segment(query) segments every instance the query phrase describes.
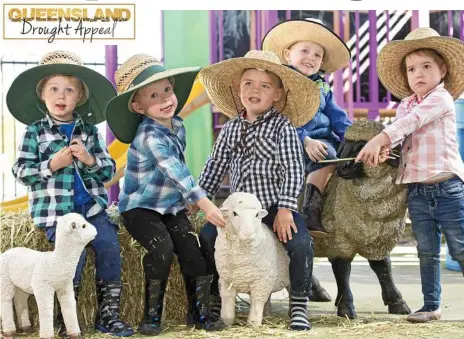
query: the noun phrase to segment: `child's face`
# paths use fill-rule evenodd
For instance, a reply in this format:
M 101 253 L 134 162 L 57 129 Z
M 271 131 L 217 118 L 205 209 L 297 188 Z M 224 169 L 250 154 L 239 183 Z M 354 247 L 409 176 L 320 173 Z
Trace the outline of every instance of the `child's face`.
M 241 101 L 248 113 L 255 115 L 261 115 L 268 111 L 273 105 L 273 104 L 281 99 L 284 90 L 278 86 L 275 79 L 272 78 L 267 72 L 255 69 L 248 69 L 242 75 L 240 81 L 240 95 Z
M 170 121 L 174 115 L 178 105 L 178 100 L 173 90 L 173 86 L 168 79 L 164 79 L 146 86 L 137 91 L 131 104 L 132 109 L 138 113 L 149 117 L 162 123 Z
M 309 76 L 315 74 L 320 70 L 322 63 L 324 55 L 324 48 L 320 45 L 314 42 L 310 41 L 299 41 L 291 46 L 290 48 L 284 50 L 284 55 L 289 65 L 293 66 L 299 71 L 306 76 Z
M 440 66 L 433 57 L 422 53 L 413 53 L 406 56 L 405 60 L 408 83 L 412 91 L 420 98 L 435 88 L 443 79 L 446 73 L 446 66 L 444 65 Z
M 49 113 L 53 118 L 57 118 L 59 120 L 72 120 L 73 116 L 73 111 L 83 94 L 83 90 L 82 83 L 76 78 L 68 76 L 53 76 L 44 82 L 41 92 L 41 98 L 45 103 Z

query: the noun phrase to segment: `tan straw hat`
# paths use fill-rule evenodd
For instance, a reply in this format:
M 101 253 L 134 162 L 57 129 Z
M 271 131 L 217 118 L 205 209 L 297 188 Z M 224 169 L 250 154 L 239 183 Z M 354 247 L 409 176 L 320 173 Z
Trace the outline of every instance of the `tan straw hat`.
M 349 48 L 340 37 L 320 22 L 309 20 L 303 20 L 299 19 L 285 21 L 280 23 L 275 26 L 267 33 L 262 42 L 262 49 L 266 51 L 271 51 L 277 54 L 284 65 L 288 63 L 284 56 L 284 50 L 290 47 L 294 44 L 300 41 L 311 41 L 321 45 L 324 49 L 324 53 L 323 62 L 321 68 L 324 72 L 331 73 L 336 71 L 346 66 L 349 62 L 351 56 Z
M 407 77 L 404 73 L 402 65 L 405 57 L 412 52 L 419 49 L 432 49 L 439 53 L 443 58 L 447 66 L 447 73 L 444 79 L 444 86 L 456 100 L 464 90 L 464 42 L 456 38 L 440 36 L 436 31 L 428 27 L 422 27 L 416 29 L 407 35 L 404 40 L 390 41 L 380 52 L 377 59 L 377 72 L 380 80 L 387 90 L 400 99 L 402 99 L 413 94 L 408 84 Z
M 281 79 L 284 90 L 284 94 L 281 100 L 275 103 L 275 107 L 281 114 L 289 119 L 294 126 L 298 127 L 304 125 L 313 118 L 319 107 L 320 103 L 320 92 L 318 86 L 312 81 L 303 75 L 280 63 L 279 59 L 275 53 L 255 50 L 251 50 L 243 57 L 229 59 L 209 66 L 203 69 L 199 74 L 200 81 L 204 84 L 206 91 L 212 102 L 216 106 L 220 109 L 222 113 L 231 118 L 235 117 L 243 108 L 239 95 L 239 88 L 240 78 L 243 72 L 248 69 L 256 69 L 268 71 L 273 73 Z
M 169 79 L 173 85 L 173 89 L 178 101 L 178 105 L 175 113 L 176 115 L 181 111 L 189 96 L 192 86 L 197 75 L 201 68 L 199 67 L 189 67 L 166 70 L 162 63 L 152 56 L 145 54 L 136 54 L 123 63 L 115 73 L 115 78 L 118 95 L 109 102 L 106 108 L 106 112 L 107 122 L 115 137 L 122 142 L 129 143 L 133 141 L 138 127 L 144 116 L 135 113 L 130 105 L 137 90 L 143 87 L 163 79 Z

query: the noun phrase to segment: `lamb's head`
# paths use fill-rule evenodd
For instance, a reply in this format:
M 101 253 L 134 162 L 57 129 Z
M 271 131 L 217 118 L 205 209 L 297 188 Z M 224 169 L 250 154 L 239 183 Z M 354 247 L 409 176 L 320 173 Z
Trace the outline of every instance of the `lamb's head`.
M 384 127 L 380 122 L 369 120 L 361 120 L 356 122 L 351 126 L 347 128 L 344 141 L 340 145 L 337 156 L 340 158 L 355 158 L 367 142 L 382 131 Z M 399 158 L 395 159 L 389 159 L 384 163 L 376 167 L 365 166 L 362 162 L 356 163 L 353 161 L 340 162 L 337 166 L 337 174 L 344 179 L 353 179 L 360 178 L 364 176 L 373 178 L 382 177 L 392 170 L 396 171 L 399 165 Z M 400 154 L 399 147 L 395 149 L 395 153 Z
M 262 231 L 261 220 L 267 215 L 267 211 L 263 209 L 261 203 L 255 195 L 253 194 L 241 192 L 235 192 L 228 197 L 221 206 L 220 209 L 226 221 L 226 227 L 230 232 L 234 234 L 242 241 L 249 241 L 259 237 Z
M 75 213 L 69 213 L 61 217 L 58 217 L 56 231 L 56 240 L 58 243 L 61 239 L 66 238 L 69 244 L 76 243 L 83 244 L 84 246 L 95 238 L 97 234 L 96 228 L 86 220 L 82 215 Z

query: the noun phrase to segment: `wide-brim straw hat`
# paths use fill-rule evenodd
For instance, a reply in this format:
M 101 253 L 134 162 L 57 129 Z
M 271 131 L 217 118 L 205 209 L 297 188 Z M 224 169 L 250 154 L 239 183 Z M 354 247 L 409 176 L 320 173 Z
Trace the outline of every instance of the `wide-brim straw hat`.
M 115 73 L 116 86 L 119 94 L 110 101 L 106 108 L 106 112 L 107 122 L 111 130 L 117 139 L 124 143 L 131 143 L 135 137 L 137 129 L 143 119 L 143 115 L 137 114 L 131 109 L 131 103 L 136 91 L 157 81 L 168 78 L 174 84 L 173 89 L 178 101 L 178 105 L 174 115 L 176 115 L 181 111 L 188 98 L 195 79 L 202 67 L 189 67 L 166 70 L 164 66 L 155 58 L 149 55 L 143 54 L 136 54 L 127 60 Z
M 324 49 L 323 63 L 320 69 L 327 73 L 332 73 L 348 65 L 351 57 L 350 50 L 341 38 L 331 30 L 321 23 L 310 20 L 295 19 L 282 22 L 273 27 L 265 36 L 262 42 L 262 49 L 266 51 L 271 51 L 277 54 L 282 63 L 287 64 L 284 54 L 284 50 L 291 47 L 294 44 L 300 41 L 312 41 L 322 46 Z
M 229 59 L 209 66 L 203 69 L 199 75 L 200 80 L 204 85 L 207 93 L 210 98 L 212 103 L 219 108 L 221 112 L 230 118 L 234 117 L 244 109 L 239 94 L 239 88 L 240 78 L 243 72 L 248 69 L 256 69 L 268 71 L 273 73 L 281 79 L 284 91 L 281 99 L 273 105 L 281 114 L 289 119 L 294 126 L 299 127 L 305 124 L 313 118 L 319 107 L 320 103 L 320 92 L 318 86 L 308 78 L 301 74 L 282 64 L 275 53 L 255 50 L 251 50 L 243 57 Z
M 12 115 L 21 122 L 28 125 L 44 117 L 44 113 L 48 111 L 47 107 L 41 98 L 42 85 L 45 78 L 55 75 L 73 76 L 82 82 L 84 89 L 84 94 L 76 106 L 75 110 L 82 119 L 93 124 L 97 124 L 105 121 L 105 107 L 108 101 L 116 95 L 116 91 L 112 83 L 103 75 L 85 66 L 78 55 L 69 51 L 53 51 L 42 57 L 38 65 L 23 72 L 13 81 L 7 93 L 6 100 L 7 106 Z
M 447 71 L 444 80 L 444 86 L 449 92 L 455 100 L 464 92 L 464 42 L 456 38 L 441 36 L 434 30 L 428 27 L 421 27 L 416 29 L 407 35 L 404 40 L 392 41 L 386 44 L 379 54 L 377 60 L 377 72 L 380 80 L 386 89 L 399 99 L 402 99 L 414 94 L 408 84 L 407 77 L 403 68 L 403 61 L 406 56 L 412 52 L 419 49 L 432 49 L 442 56 L 447 66 Z

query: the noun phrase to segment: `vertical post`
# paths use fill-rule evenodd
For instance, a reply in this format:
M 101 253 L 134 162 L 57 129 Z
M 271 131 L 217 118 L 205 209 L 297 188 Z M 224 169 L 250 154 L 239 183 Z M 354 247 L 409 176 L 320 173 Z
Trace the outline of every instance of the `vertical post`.
M 419 11 L 417 10 L 412 10 L 411 23 L 411 31 L 419 27 Z
M 390 17 L 389 10 L 387 10 L 385 11 L 386 19 L 386 41 L 387 43 L 390 42 Z M 389 105 L 392 100 L 391 99 L 391 94 L 388 90 L 386 99 L 387 101 L 387 105 Z
M 354 109 L 353 96 L 354 92 L 353 85 L 353 68 L 351 56 L 347 67 L 348 73 L 348 90 L 346 98 L 348 109 L 347 108 L 349 118 L 353 121 L 354 119 Z M 345 22 L 344 27 L 344 36 L 343 38 L 345 43 L 349 41 L 351 36 L 350 27 L 350 12 L 351 11 L 347 10 L 344 18 Z M 343 87 L 344 89 L 344 82 Z
M 267 34 L 268 31 L 274 26 L 278 23 L 278 11 L 276 10 L 267 10 L 266 13 L 265 26 L 265 30 L 263 35 Z
M 369 85 L 370 89 L 369 94 L 370 98 L 371 106 L 368 111 L 368 119 L 373 120 L 377 119 L 379 115 L 378 105 L 379 101 L 379 89 L 377 75 L 376 70 L 377 48 L 377 17 L 376 10 L 368 10 L 369 30 L 369 56 L 370 60 L 369 69 Z
M 360 15 L 359 10 L 356 10 L 355 15 L 355 31 L 356 37 L 355 41 L 356 61 L 356 102 L 359 104 L 361 101 L 361 78 L 360 65 L 361 61 L 360 56 L 360 51 L 361 53 L 359 41 L 360 37 L 359 33 L 360 23 Z
M 460 10 L 462 11 L 459 11 L 460 23 L 460 38 L 463 42 L 464 40 L 464 11 Z
M 453 27 L 453 11 L 449 10 L 447 11 L 448 25 L 448 35 L 449 37 L 453 37 L 454 30 Z
M 115 85 L 115 81 L 114 74 L 117 69 L 118 64 L 117 51 L 117 45 L 105 45 L 105 74 L 108 79 Z M 108 188 L 108 204 L 110 205 L 114 202 L 118 201 L 119 191 L 120 193 L 119 185 L 116 184 Z M 106 131 L 106 142 L 107 146 L 113 142 L 115 138 L 108 125 L 107 124 Z
M 344 106 L 343 78 L 343 70 L 339 70 L 334 73 L 334 78 L 333 82 L 334 88 L 334 94 L 336 101 L 337 105 L 343 108 Z M 338 10 L 340 11 L 334 11 L 334 28 L 336 34 L 343 39 L 344 34 L 343 15 L 344 11 Z

